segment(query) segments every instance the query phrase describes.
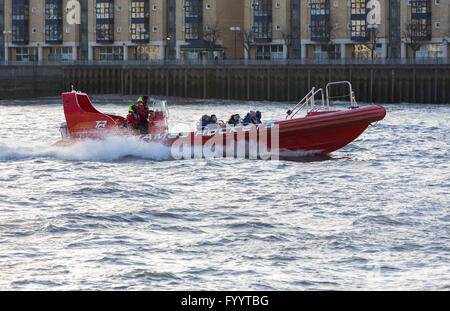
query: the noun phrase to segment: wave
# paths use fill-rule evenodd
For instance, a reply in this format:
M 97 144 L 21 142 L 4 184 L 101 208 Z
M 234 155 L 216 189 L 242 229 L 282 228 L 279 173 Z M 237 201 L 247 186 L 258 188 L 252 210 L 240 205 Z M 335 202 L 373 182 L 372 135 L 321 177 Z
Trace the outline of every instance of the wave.
M 66 146 L 54 146 L 42 143 L 28 143 L 14 142 L 0 143 L 0 161 L 10 161 L 37 158 L 55 158 L 60 160 L 77 161 L 102 161 L 106 162 L 117 161 L 129 157 L 135 157 L 145 159 L 159 160 L 159 161 L 171 159 L 171 152 L 170 147 L 154 142 L 148 144 L 142 141 L 137 137 L 110 136 L 103 140 L 94 140 L 88 139 Z

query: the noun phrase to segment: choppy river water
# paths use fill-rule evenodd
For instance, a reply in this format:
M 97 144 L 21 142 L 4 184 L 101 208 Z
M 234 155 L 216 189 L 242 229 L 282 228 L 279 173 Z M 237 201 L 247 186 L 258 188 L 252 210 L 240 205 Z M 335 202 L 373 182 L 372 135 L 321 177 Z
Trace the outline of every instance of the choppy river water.
M 2 102 L 0 120 L 0 290 L 352 290 L 363 289 L 450 290 L 450 181 L 449 155 L 450 105 L 386 105 L 387 117 L 349 145 L 325 157 L 306 158 L 299 161 L 268 161 L 241 159 L 212 159 L 172 160 L 164 149 L 119 139 L 102 142 L 84 142 L 64 150 L 50 146 L 59 138 L 58 125 L 64 118 L 59 100 Z M 169 105 L 171 129 L 183 124 L 191 126 L 205 113 L 215 113 L 223 120 L 236 111 L 242 115 L 251 108 L 262 110 L 264 119 L 281 119 L 290 105 L 285 103 L 229 102 L 219 103 L 207 102 L 183 104 L 174 102 Z M 99 110 L 124 115 L 128 107 L 116 100 L 100 100 Z

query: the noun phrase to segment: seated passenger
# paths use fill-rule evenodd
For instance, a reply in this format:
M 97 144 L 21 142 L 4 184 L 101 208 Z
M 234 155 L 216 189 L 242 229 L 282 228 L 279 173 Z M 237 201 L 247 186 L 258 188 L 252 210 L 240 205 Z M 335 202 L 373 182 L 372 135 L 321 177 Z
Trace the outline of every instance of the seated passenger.
M 255 116 L 256 119 L 258 124 L 262 123 L 261 118 L 262 120 L 262 115 L 260 111 L 256 111 Z
M 148 119 L 149 111 L 148 105 L 147 104 L 148 100 L 148 96 L 143 96 L 139 98 L 137 102 L 138 105 L 139 113 L 143 119 Z
M 141 118 L 138 112 L 138 105 L 136 104 L 129 106 L 129 112 L 127 116 L 127 124 L 129 128 L 139 130 L 139 125 L 141 122 Z
M 209 117 L 209 121 L 206 127 L 209 128 L 213 128 L 211 129 L 217 128 L 219 127 L 218 120 L 216 116 L 216 114 L 215 116 L 214 114 Z
M 212 114 L 214 115 L 211 115 L 209 120 L 209 124 L 217 124 L 217 119 L 216 115 Z
M 243 121 L 244 126 L 245 125 L 252 124 L 258 124 L 258 121 L 256 117 L 256 113 L 254 111 L 250 111 L 246 116 Z
M 233 126 L 238 126 L 240 123 L 240 115 L 238 114 L 233 114 L 235 115 L 231 115 L 230 120 L 229 118 L 228 124 L 232 125 Z
M 200 118 L 201 128 L 202 130 L 208 125 L 210 121 L 210 117 L 207 115 L 203 115 L 201 119 Z

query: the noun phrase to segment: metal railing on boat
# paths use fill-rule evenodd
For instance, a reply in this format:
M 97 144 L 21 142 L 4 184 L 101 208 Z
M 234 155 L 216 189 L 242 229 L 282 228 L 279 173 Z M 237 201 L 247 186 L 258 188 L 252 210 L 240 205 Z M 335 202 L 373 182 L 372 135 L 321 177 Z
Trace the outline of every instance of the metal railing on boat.
M 307 114 L 311 112 L 317 111 L 320 109 L 316 104 L 316 97 L 320 92 L 321 98 L 321 109 L 329 111 L 330 109 L 330 99 L 345 98 L 349 99 L 351 108 L 357 108 L 358 106 L 356 101 L 355 94 L 352 88 L 351 82 L 347 81 L 338 81 L 334 82 L 331 82 L 326 85 L 325 92 L 325 96 L 322 88 L 316 89 L 314 86 L 309 93 L 299 102 L 296 105 L 293 109 L 288 111 L 285 119 L 293 119 L 296 114 L 305 108 Z M 335 86 L 341 86 L 346 84 L 348 87 L 348 94 L 337 96 L 331 96 L 331 92 L 330 89 Z

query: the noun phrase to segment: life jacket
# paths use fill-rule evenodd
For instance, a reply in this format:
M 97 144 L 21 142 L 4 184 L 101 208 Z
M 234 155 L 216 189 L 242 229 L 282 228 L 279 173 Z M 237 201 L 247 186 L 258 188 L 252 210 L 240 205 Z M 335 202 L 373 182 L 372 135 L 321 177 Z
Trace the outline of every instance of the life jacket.
M 148 119 L 149 112 L 148 107 L 144 102 L 138 102 L 138 112 L 142 119 Z
M 139 113 L 134 111 L 132 107 L 134 105 L 131 105 L 129 111 L 128 115 L 127 116 L 127 120 L 128 124 L 135 125 L 140 123 L 141 121 L 141 119 Z

